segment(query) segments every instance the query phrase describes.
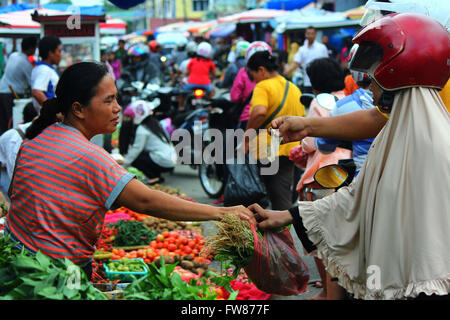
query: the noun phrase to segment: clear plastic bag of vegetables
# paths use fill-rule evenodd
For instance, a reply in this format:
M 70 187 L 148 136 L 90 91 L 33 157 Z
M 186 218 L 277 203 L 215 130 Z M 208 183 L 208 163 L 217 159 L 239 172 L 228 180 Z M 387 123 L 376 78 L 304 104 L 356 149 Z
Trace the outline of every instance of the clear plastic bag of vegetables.
M 277 232 L 266 231 L 262 234 L 246 221 L 242 220 L 236 215 L 229 214 L 216 224 L 218 230 L 216 234 L 205 239 L 205 251 L 215 254 L 215 259 L 224 262 L 229 262 L 234 268 L 233 276 L 236 277 L 243 268 L 250 279 L 259 290 L 272 294 L 286 296 L 299 294 L 305 292 L 309 279 L 309 272 L 306 265 L 295 248 L 289 229 L 285 228 Z M 234 278 L 230 277 L 228 281 Z

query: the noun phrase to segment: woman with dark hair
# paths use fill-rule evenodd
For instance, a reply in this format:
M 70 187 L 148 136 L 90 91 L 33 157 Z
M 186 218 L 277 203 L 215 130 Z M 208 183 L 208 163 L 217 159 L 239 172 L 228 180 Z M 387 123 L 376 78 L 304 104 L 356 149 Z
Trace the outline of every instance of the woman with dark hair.
M 315 183 L 314 176 L 315 172 L 321 167 L 331 164 L 337 164 L 340 159 L 347 159 L 352 158 L 352 152 L 348 149 L 337 147 L 334 152 L 323 154 L 316 147 L 314 137 L 307 137 L 301 141 L 301 145 L 294 148 L 299 148 L 306 154 L 306 165 L 305 170 L 298 184 L 296 189 L 299 193 L 300 200 L 305 201 L 312 201 L 320 199 L 333 192 L 333 189 L 324 189 Z M 311 62 L 306 69 L 315 94 L 327 93 L 333 95 L 336 101 L 345 97 L 343 90 L 345 88 L 344 77 L 344 72 L 337 61 L 331 58 L 319 58 Z M 330 280 L 320 259 L 315 257 L 316 264 L 322 281 L 322 291 L 316 296 L 311 299 L 336 299 L 338 290 Z M 311 103 L 307 117 L 328 117 L 334 106 L 321 104 L 318 98 L 314 98 Z
M 260 49 L 252 52 L 248 56 L 247 66 L 248 72 L 257 84 L 254 89 L 251 101 L 250 115 L 246 129 L 265 129 L 270 128 L 270 118 L 283 115 L 290 115 L 305 116 L 305 111 L 304 107 L 300 102 L 301 93 L 298 87 L 291 83 L 278 73 L 278 66 L 275 58 L 271 55 L 269 51 Z M 294 165 L 289 159 L 289 151 L 298 143 L 288 143 L 280 146 L 278 153 L 274 161 L 279 161 L 279 169 L 275 175 L 261 175 L 267 189 L 272 208 L 276 210 L 282 210 L 291 206 L 292 202 L 292 196 L 291 188 L 293 180 L 294 169 Z M 257 153 L 254 147 L 263 145 L 262 141 L 266 141 L 269 146 L 271 142 L 266 129 L 249 145 L 253 157 L 259 160 L 267 158 L 264 148 L 260 148 Z
M 102 148 L 88 141 L 95 135 L 114 132 L 119 122 L 120 107 L 117 102 L 117 88 L 107 69 L 101 64 L 93 62 L 83 62 L 72 65 L 64 71 L 56 89 L 56 97 L 45 102 L 40 115 L 27 130 L 26 137 L 30 140 L 25 140 L 20 148 L 9 193 L 11 201 L 10 211 L 7 216 L 5 232 L 18 247 L 24 248 L 33 254 L 39 251 L 55 259 L 67 258 L 82 267 L 90 278 L 92 270 L 92 256 L 95 251 L 95 244 L 100 236 L 106 211 L 113 207 L 124 206 L 134 211 L 171 220 L 219 220 L 224 213 L 233 212 L 255 224 L 253 216 L 245 207 L 219 208 L 178 199 L 165 193 L 150 189 L 122 167 Z M 60 112 L 64 117 L 62 123 L 56 123 L 56 116 Z
M 176 151 L 168 135 L 159 122 L 153 115 L 153 103 L 144 101 L 132 102 L 125 110 L 123 123 L 128 122 L 128 126 L 132 126 L 127 139 L 129 140 L 125 148 L 122 149 L 124 155 L 124 167 L 132 166 L 140 170 L 150 179 L 150 183 L 162 182 L 161 173 L 169 171 L 173 169 L 177 161 Z

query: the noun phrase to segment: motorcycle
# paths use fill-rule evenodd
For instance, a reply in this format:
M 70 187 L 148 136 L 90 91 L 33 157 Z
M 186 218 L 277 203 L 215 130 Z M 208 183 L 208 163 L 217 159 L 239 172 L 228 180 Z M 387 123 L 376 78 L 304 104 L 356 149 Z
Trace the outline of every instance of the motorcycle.
M 203 155 L 203 160 L 198 167 L 198 175 L 202 188 L 209 197 L 217 199 L 223 192 L 225 187 L 224 174 L 224 164 L 217 163 L 214 158 L 217 155 L 211 151 L 214 151 L 213 140 L 209 134 L 205 134 L 202 151 Z M 209 129 L 221 129 L 216 124 L 220 123 L 220 117 L 223 113 L 223 109 L 214 105 L 214 101 L 212 101 L 212 105 L 208 114 L 208 125 Z M 203 152 L 207 149 L 211 152 Z

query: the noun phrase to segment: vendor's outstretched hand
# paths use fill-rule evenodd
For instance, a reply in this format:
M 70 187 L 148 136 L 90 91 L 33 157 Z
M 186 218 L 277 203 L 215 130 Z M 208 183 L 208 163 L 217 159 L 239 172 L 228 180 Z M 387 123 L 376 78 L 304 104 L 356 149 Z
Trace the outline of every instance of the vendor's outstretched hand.
M 244 206 L 240 205 L 239 206 L 225 207 L 221 208 L 224 212 L 229 213 L 227 212 L 238 214 L 241 219 L 247 221 L 255 226 L 257 225 L 257 222 L 254 215 L 252 211 Z
M 283 116 L 273 120 L 271 124 L 272 128 L 279 129 L 280 136 L 283 137 L 282 144 L 290 142 L 299 141 L 303 139 L 303 138 L 307 136 L 306 123 L 306 118 L 297 116 Z
M 253 204 L 248 207 L 248 209 L 255 213 L 255 217 L 258 222 L 257 227 L 262 230 L 269 229 L 273 229 L 281 227 L 288 225 L 292 223 L 292 217 L 288 210 L 282 211 L 268 210 L 264 209 L 258 204 Z

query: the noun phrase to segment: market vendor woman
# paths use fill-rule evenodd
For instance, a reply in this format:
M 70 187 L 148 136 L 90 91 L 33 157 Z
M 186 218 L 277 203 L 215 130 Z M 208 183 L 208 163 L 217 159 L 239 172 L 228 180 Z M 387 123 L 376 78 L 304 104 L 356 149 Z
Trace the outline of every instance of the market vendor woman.
M 56 98 L 45 101 L 39 118 L 30 126 L 26 133 L 27 138 L 20 149 L 10 190 L 11 204 L 5 228 L 11 239 L 32 253 L 39 251 L 55 259 L 67 258 L 82 267 L 90 278 L 92 257 L 95 251 L 95 244 L 101 233 L 106 211 L 115 206 L 124 206 L 137 212 L 171 220 L 186 220 L 190 221 L 219 220 L 224 213 L 234 212 L 250 222 L 255 222 L 252 213 L 242 206 L 224 208 L 189 202 L 149 188 L 124 169 L 102 148 L 89 142 L 94 135 L 114 132 L 119 122 L 120 107 L 117 102 L 117 91 L 114 81 L 104 66 L 94 62 L 82 62 L 71 66 L 63 72 L 56 89 Z M 59 112 L 65 116 L 62 123 L 56 122 L 56 116 Z

